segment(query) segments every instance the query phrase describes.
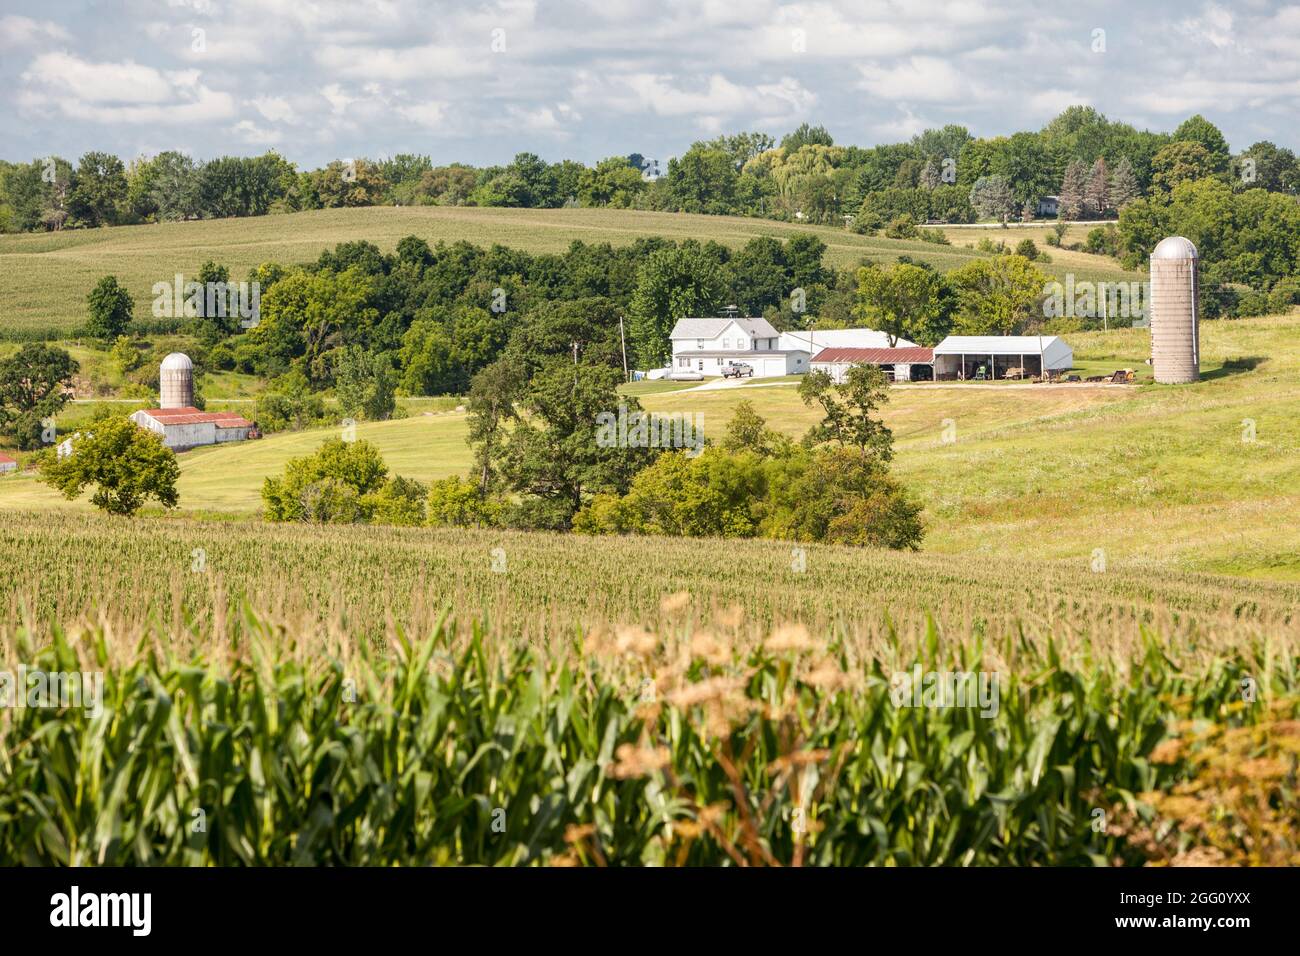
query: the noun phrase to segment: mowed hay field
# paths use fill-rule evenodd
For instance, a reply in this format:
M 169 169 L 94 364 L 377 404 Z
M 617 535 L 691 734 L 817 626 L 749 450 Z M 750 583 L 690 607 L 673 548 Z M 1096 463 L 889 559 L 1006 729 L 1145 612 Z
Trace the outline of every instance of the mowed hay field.
M 233 280 L 244 280 L 252 268 L 265 261 L 295 264 L 314 261 L 321 252 L 345 241 L 368 240 L 390 253 L 402 237 L 414 234 L 431 242 L 465 240 L 483 246 L 501 244 L 534 253 L 559 253 L 576 240 L 625 246 L 642 237 L 712 240 L 736 249 L 755 236 L 768 235 L 783 239 L 800 232 L 816 233 L 827 245 L 827 264 L 846 269 L 863 261 L 890 262 L 905 254 L 946 271 L 983 254 L 968 248 L 862 236 L 839 229 L 746 218 L 601 209 L 544 210 L 456 207 L 373 207 L 327 210 L 251 218 L 133 226 L 0 237 L 0 334 L 28 329 L 72 330 L 85 322 L 85 297 L 101 276 L 114 273 L 135 299 L 135 316 L 150 318 L 153 283 L 172 280 L 177 272 L 191 279 L 207 259 L 229 266 Z M 1102 257 L 1084 256 L 1080 259 L 1043 266 L 1048 273 L 1114 281 L 1140 278 Z M 983 234 L 1016 238 L 1010 230 L 969 230 L 954 242 L 976 241 Z

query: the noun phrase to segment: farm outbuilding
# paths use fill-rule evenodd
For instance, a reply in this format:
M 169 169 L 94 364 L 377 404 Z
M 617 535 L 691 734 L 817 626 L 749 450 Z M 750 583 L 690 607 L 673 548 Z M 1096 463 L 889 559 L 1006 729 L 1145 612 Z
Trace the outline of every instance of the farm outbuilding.
M 0 454 L 0 475 L 9 474 L 17 471 L 19 464 L 17 460 L 5 454 Z
M 200 446 L 257 438 L 254 424 L 233 412 L 206 413 L 192 407 L 141 410 L 130 414 L 130 419 L 138 425 L 162 435 L 165 445 L 176 452 Z
M 897 337 L 891 342 L 888 333 L 868 328 L 790 331 L 780 333 L 779 348 L 808 350 L 814 357 L 823 350 L 835 348 L 874 349 L 900 347 L 914 347 L 916 343 Z
M 933 378 L 934 353 L 932 349 L 914 346 L 901 348 L 827 348 L 822 350 L 813 358 L 811 366 L 814 371 L 825 371 L 835 383 L 842 383 L 849 368 L 855 365 L 868 364 L 880 367 L 887 377 L 894 381 L 928 380 Z
M 162 436 L 165 445 L 176 452 L 202 446 L 244 440 L 260 437 L 255 424 L 232 412 L 204 412 L 194 406 L 193 362 L 182 353 L 170 353 L 160 366 L 160 408 L 138 410 L 128 417 L 138 425 Z M 65 455 L 60 446 L 60 458 Z M 67 453 L 71 453 L 70 439 Z
M 935 380 L 993 380 L 1024 378 L 1065 371 L 1073 366 L 1073 352 L 1069 345 L 1057 336 L 949 336 L 933 349 Z

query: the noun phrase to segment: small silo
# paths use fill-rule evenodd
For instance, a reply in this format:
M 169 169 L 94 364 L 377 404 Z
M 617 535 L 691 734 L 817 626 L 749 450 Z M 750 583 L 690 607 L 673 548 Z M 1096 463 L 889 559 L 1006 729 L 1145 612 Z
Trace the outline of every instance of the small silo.
M 177 352 L 167 355 L 160 366 L 160 390 L 161 400 L 160 405 L 161 409 L 191 407 L 194 401 L 193 380 L 193 364 L 189 357 L 182 353 Z
M 1198 254 L 1195 245 L 1183 236 L 1172 236 L 1161 241 L 1151 255 L 1150 266 L 1151 293 L 1149 301 L 1152 363 L 1156 382 L 1168 384 L 1189 383 L 1199 380 L 1198 281 Z

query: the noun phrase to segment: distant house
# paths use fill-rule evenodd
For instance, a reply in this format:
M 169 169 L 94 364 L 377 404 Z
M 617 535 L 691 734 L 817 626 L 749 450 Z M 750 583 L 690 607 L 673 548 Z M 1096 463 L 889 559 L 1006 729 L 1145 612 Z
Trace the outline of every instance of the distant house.
M 821 351 L 810 360 L 813 371 L 825 371 L 836 384 L 843 382 L 848 369 L 856 365 L 868 364 L 878 366 L 892 381 L 929 380 L 933 378 L 934 353 L 932 349 L 912 346 L 899 348 L 828 348 Z
M 1059 215 L 1059 196 L 1044 196 L 1038 202 L 1036 214 L 1041 217 L 1054 217 Z
M 1058 337 L 1050 335 L 998 336 L 955 336 L 948 337 L 933 349 L 935 378 L 939 380 L 987 380 L 1028 377 L 1067 370 L 1072 367 L 1073 355 L 1071 347 Z
M 19 464 L 17 460 L 5 454 L 0 454 L 0 475 L 13 473 L 18 470 Z
M 165 445 L 175 451 L 181 451 L 200 446 L 243 440 L 258 437 L 253 423 L 234 412 L 203 412 L 191 406 L 173 408 L 140 410 L 130 414 L 130 419 L 138 425 L 161 435 Z
M 673 356 L 671 374 L 694 372 L 705 375 L 720 375 L 727 364 L 734 362 L 745 363 L 753 368 L 755 377 L 776 377 L 807 372 L 810 355 L 808 348 L 782 348 L 780 344 L 781 335 L 763 318 L 720 317 L 716 318 L 683 318 L 677 322 L 670 335 Z

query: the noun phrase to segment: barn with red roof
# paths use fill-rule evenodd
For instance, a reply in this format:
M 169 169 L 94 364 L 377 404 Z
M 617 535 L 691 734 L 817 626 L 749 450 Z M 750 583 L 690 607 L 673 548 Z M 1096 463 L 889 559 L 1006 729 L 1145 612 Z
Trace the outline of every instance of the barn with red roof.
M 848 369 L 855 365 L 867 364 L 878 366 L 892 381 L 933 380 L 934 351 L 930 348 L 911 346 L 890 348 L 825 348 L 818 352 L 811 361 L 811 368 L 815 371 L 826 371 L 835 383 L 842 383 Z

